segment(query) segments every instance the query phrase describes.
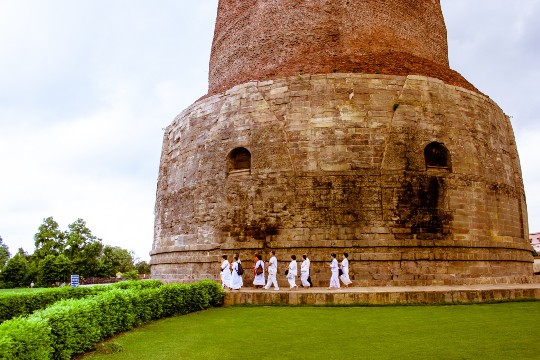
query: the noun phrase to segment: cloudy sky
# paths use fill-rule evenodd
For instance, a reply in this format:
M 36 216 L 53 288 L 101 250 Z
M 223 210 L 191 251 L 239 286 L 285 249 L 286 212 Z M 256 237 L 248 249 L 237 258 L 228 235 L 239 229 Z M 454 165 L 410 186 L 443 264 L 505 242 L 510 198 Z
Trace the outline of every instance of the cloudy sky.
M 88 226 L 105 244 L 116 245 L 134 251 L 139 258 L 148 261 L 153 239 L 153 210 L 163 130 L 179 112 L 206 93 L 208 64 L 217 4 L 217 0 L 54 0 L 0 0 L 0 235 L 13 253 L 20 247 L 31 253 L 34 249 L 33 237 L 45 217 L 53 216 L 63 230 L 78 217 L 86 220 Z M 528 203 L 530 231 L 540 233 L 540 168 L 535 158 L 540 134 L 539 112 L 535 105 L 540 104 L 540 20 L 540 0 L 441 0 L 447 24 L 451 66 L 499 104 L 512 119 L 520 154 Z

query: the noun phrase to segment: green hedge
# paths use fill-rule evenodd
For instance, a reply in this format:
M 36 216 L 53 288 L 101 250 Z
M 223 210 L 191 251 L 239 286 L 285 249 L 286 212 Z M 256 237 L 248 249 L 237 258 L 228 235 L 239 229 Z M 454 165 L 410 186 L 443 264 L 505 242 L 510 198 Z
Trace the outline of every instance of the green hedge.
M 26 318 L 21 317 L 7 321 L 0 325 L 0 359 L 70 359 L 73 355 L 82 353 L 92 348 L 101 340 L 123 331 L 129 330 L 140 324 L 161 318 L 205 309 L 211 306 L 221 306 L 223 301 L 223 293 L 220 285 L 210 280 L 188 285 L 172 284 L 155 287 L 134 287 L 126 289 L 116 288 L 91 297 L 63 300 Z
M 157 280 L 144 280 L 142 281 L 124 281 L 109 285 L 87 286 L 74 288 L 68 287 L 41 289 L 28 292 L 16 293 L 0 293 L 0 323 L 18 316 L 27 316 L 37 310 L 43 309 L 53 304 L 58 301 L 66 299 L 79 299 L 84 297 L 98 294 L 102 292 L 114 289 L 143 288 L 156 288 L 163 284 Z

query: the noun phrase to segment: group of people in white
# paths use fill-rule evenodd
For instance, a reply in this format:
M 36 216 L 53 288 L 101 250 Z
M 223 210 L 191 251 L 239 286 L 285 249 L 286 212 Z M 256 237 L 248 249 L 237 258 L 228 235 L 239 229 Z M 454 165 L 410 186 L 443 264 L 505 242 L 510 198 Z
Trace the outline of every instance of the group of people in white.
M 254 264 L 253 269 L 254 278 L 253 283 L 254 287 L 268 290 L 273 286 L 275 290 L 279 290 L 277 279 L 278 271 L 278 261 L 273 250 L 269 252 L 270 258 L 265 264 L 260 254 L 256 254 L 253 260 Z M 233 262 L 229 263 L 227 255 L 223 255 L 220 268 L 222 287 L 226 289 L 239 290 L 243 285 L 242 275 L 245 273 L 238 253 L 233 255 Z M 349 277 L 349 270 L 348 253 L 343 253 L 343 257 L 340 264 L 336 258 L 336 254 L 332 252 L 330 261 L 328 264 L 331 273 L 330 282 L 328 289 L 340 288 L 340 279 L 347 288 L 352 282 Z M 296 255 L 291 255 L 291 260 L 285 273 L 287 279 L 291 290 L 299 288 L 296 282 L 298 275 L 298 265 Z M 302 287 L 308 288 L 313 286 L 310 275 L 310 260 L 305 253 L 300 267 L 300 283 Z M 265 270 L 268 275 L 265 282 Z

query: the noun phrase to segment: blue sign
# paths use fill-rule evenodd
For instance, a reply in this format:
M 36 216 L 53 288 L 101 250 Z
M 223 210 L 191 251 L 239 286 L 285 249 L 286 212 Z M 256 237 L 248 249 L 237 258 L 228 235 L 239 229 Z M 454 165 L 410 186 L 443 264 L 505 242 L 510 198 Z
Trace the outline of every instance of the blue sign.
M 79 275 L 71 275 L 71 287 L 78 287 L 79 285 Z

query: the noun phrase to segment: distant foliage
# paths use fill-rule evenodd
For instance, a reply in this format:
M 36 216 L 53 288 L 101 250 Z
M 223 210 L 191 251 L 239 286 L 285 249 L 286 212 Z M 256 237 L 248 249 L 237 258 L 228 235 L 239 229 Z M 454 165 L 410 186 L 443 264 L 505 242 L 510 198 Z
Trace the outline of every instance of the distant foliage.
M 122 274 L 122 278 L 132 279 L 133 280 L 137 280 L 139 279 L 139 275 L 137 271 L 136 270 L 132 270 L 127 272 L 126 272 Z
M 117 287 L 94 296 L 78 299 L 63 300 L 26 318 L 17 318 L 4 322 L 0 327 L 0 359 L 53 359 L 68 360 L 74 355 L 82 353 L 94 347 L 97 342 L 120 332 L 129 330 L 142 323 L 164 317 L 177 315 L 221 305 L 223 300 L 223 293 L 220 285 L 211 281 L 206 281 L 190 285 L 174 284 L 164 285 L 157 287 L 122 289 Z
M 2 272 L 2 280 L 4 287 L 9 288 L 23 287 L 28 284 L 25 284 L 28 267 L 27 261 L 24 256 L 19 253 L 12 258 L 8 261 L 5 267 Z
M 15 256 L 10 259 L 9 250 L 0 237 L 0 288 L 29 287 L 31 282 L 40 287 L 56 286 L 70 281 L 70 275 L 77 274 L 83 278 L 100 278 L 115 277 L 117 272 L 127 273 L 129 278 L 138 279 L 138 274 L 150 274 L 150 265 L 135 258 L 133 253 L 125 249 L 115 246 L 103 245 L 102 240 L 93 235 L 83 219 L 78 219 L 69 225 L 66 231 L 61 230 L 58 223 L 51 216 L 44 219 L 37 232 L 34 236 L 35 249 L 33 254 L 29 255 L 21 248 Z
M 145 261 L 140 261 L 135 264 L 135 268 L 138 274 L 150 274 L 151 272 L 151 266 Z
M 37 285 L 46 287 L 50 286 L 58 282 L 61 283 L 69 284 L 73 266 L 71 261 L 64 253 L 57 256 L 51 255 L 47 255 L 44 259 L 40 261 L 38 269 L 38 280 Z
M 0 237 L 0 268 L 4 267 L 11 256 L 9 249 L 7 245 L 3 243 L 3 240 L 1 236 Z
M 133 260 L 133 255 L 128 250 L 117 247 L 109 246 L 105 246 L 101 255 L 100 260 L 99 276 L 106 277 L 114 277 L 117 272 L 123 273 L 128 272 L 134 269 Z
M 49 255 L 59 255 L 65 249 L 65 233 L 59 229 L 59 225 L 51 216 L 43 220 L 45 221 L 39 227 L 37 232 L 34 236 L 35 250 L 33 256 L 38 259 L 42 259 Z

